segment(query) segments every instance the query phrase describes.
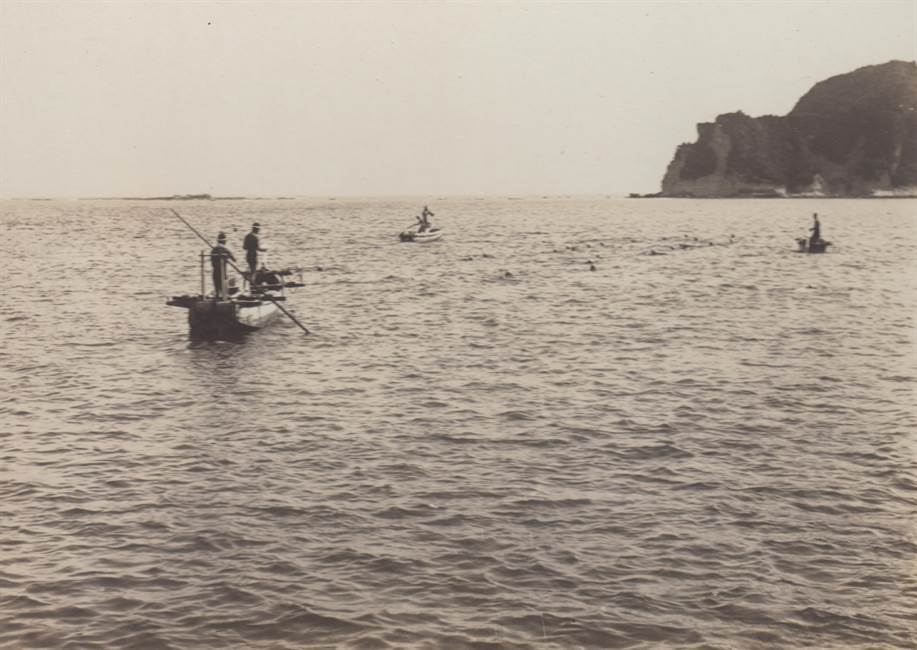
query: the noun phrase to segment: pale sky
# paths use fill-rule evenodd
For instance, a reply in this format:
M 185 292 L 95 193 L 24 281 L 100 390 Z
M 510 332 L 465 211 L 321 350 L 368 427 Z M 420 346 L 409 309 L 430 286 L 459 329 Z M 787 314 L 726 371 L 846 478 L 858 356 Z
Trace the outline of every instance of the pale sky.
M 678 143 L 696 140 L 695 124 L 738 109 L 752 115 L 785 114 L 815 82 L 867 65 L 917 58 L 917 0 L 856 2 L 225 2 L 0 2 L 0 197 L 142 196 L 202 193 L 225 196 L 404 196 L 621 194 L 656 191 Z

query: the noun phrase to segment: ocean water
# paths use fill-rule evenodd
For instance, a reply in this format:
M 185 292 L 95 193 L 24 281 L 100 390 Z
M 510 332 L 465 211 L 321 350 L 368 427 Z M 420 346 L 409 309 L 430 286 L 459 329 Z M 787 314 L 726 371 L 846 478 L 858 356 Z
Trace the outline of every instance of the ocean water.
M 917 642 L 917 210 L 910 200 L 770 200 L 472 199 L 429 199 L 445 238 L 424 246 L 396 240 L 423 204 L 411 200 L 0 201 L 0 250 L 7 269 L 0 321 L 0 648 L 360 648 L 914 648 Z M 211 238 L 224 229 L 237 253 L 250 222 L 259 221 L 272 266 L 302 265 L 305 284 L 287 302 L 312 335 L 285 320 L 237 342 L 191 342 L 184 310 L 165 306 L 167 296 L 199 291 L 201 242 L 168 211 L 173 207 Z M 832 247 L 826 255 L 796 254 L 795 237 L 805 236 L 814 210 Z

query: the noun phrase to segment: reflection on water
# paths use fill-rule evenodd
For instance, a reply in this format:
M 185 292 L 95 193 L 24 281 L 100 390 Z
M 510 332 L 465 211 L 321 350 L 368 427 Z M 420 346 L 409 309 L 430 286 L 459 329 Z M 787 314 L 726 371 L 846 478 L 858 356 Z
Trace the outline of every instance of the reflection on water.
M 277 266 L 302 266 L 306 285 L 285 303 L 313 333 L 308 337 L 286 319 L 236 341 L 202 342 L 190 339 L 185 311 L 165 306 L 167 296 L 199 291 L 199 243 L 167 210 L 175 202 L 0 202 L 1 251 L 25 266 L 8 280 L 2 327 L 0 423 L 0 647 L 462 648 L 915 646 L 914 518 L 917 502 L 915 438 L 917 239 L 910 201 L 442 200 L 433 208 L 445 238 L 432 244 L 400 243 L 396 237 L 416 207 L 404 201 L 296 201 L 182 202 L 177 208 L 204 233 L 227 231 L 234 251 L 255 219 Z M 814 210 L 834 248 L 823 256 L 795 252 Z

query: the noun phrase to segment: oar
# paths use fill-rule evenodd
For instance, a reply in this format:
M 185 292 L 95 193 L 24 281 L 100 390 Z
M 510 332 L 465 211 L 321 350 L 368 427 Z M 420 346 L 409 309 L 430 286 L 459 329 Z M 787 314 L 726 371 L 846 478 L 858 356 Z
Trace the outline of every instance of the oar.
M 273 297 L 265 293 L 260 294 L 269 300 L 275 305 L 308 335 L 311 332 L 277 301 Z M 213 248 L 212 244 L 197 230 L 175 210 L 170 207 L 170 211 L 178 218 L 203 241 L 208 247 Z M 231 260 L 227 259 L 227 263 L 240 274 L 244 276 L 244 274 Z M 254 276 L 250 279 L 254 282 Z

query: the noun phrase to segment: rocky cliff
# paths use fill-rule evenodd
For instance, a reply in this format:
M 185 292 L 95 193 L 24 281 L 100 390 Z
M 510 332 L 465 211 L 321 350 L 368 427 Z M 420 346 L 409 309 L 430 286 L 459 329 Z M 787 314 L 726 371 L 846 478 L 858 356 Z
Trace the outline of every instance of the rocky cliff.
M 699 123 L 696 143 L 679 145 L 662 181 L 662 196 L 732 197 L 737 196 L 873 196 L 892 195 L 917 196 L 917 63 L 894 61 L 882 65 L 869 66 L 817 83 L 786 116 L 751 117 L 739 111 L 718 116 L 713 123 Z

